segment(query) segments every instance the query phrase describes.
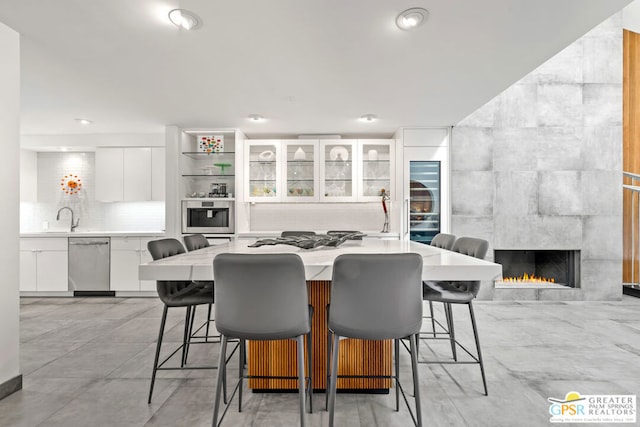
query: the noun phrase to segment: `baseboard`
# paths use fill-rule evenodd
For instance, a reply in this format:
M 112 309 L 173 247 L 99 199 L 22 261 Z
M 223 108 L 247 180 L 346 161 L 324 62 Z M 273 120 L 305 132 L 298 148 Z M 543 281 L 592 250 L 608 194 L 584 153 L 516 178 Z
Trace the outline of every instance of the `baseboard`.
M 74 296 L 77 297 L 115 297 L 115 291 L 80 291 L 76 290 L 75 292 L 74 290 Z
M 15 377 L 6 381 L 0 385 L 0 400 L 1 400 L 17 391 L 22 390 L 22 374 Z

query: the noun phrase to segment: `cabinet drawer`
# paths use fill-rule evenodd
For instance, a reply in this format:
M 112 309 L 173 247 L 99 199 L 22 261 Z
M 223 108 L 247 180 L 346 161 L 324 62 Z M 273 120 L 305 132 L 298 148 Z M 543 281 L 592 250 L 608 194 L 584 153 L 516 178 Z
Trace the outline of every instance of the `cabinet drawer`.
M 140 249 L 140 238 L 136 237 L 111 237 L 111 250 L 136 250 Z
M 20 250 L 30 251 L 31 250 L 41 250 L 64 251 L 68 251 L 68 240 L 65 236 L 65 238 L 20 238 Z

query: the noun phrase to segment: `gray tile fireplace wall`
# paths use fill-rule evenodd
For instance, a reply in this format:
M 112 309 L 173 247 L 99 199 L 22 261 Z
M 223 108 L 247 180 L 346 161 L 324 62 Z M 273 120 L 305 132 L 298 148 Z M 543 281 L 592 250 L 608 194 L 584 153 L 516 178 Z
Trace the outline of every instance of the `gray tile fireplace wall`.
M 463 120 L 452 131 L 452 232 L 457 235 L 470 235 L 488 239 L 493 249 L 581 249 L 581 288 L 565 290 L 493 290 L 493 284 L 484 284 L 479 298 L 487 299 L 617 300 L 621 298 L 622 265 L 622 20 L 618 13 L 592 30 Z

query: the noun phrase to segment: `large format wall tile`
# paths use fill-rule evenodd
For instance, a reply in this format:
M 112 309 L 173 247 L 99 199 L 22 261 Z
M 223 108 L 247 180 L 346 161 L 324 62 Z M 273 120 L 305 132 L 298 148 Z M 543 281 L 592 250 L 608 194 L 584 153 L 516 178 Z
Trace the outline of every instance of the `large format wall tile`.
M 583 260 L 591 260 L 595 259 L 602 260 L 620 261 L 622 257 L 622 247 L 619 236 L 622 230 L 622 215 L 612 215 L 610 216 L 586 216 L 583 220 L 583 236 L 582 253 L 581 255 Z M 622 276 L 615 278 L 620 281 Z
M 494 237 L 493 248 L 498 249 L 548 249 L 571 250 L 580 249 L 582 245 L 582 220 L 580 216 L 514 216 L 502 215 L 498 213 L 494 217 Z M 453 229 L 454 235 L 457 230 Z
M 485 215 L 491 215 L 493 211 L 494 185 L 493 172 L 487 171 L 454 171 L 452 174 L 452 184 L 451 188 L 452 202 L 452 214 L 487 216 Z
M 522 216 L 538 214 L 538 173 L 534 171 L 506 171 L 504 172 L 495 172 L 495 198 L 494 209 L 502 215 Z
M 539 148 L 535 145 L 538 138 L 538 128 L 509 129 L 495 128 L 493 132 L 494 137 L 493 162 L 494 171 L 531 170 L 536 170 L 537 159 Z
M 539 198 L 539 211 L 541 215 L 555 216 L 562 215 L 580 215 L 583 211 L 581 192 L 581 176 L 580 172 L 574 171 L 563 171 L 551 172 L 551 171 L 540 175 Z
M 579 127 L 575 128 L 571 127 L 544 127 L 538 129 L 538 139 L 535 145 L 537 149 L 537 160 L 536 169 L 541 171 L 576 170 L 583 170 L 582 143 L 583 128 Z
M 619 28 L 616 36 L 592 37 L 584 37 L 584 83 L 599 83 L 622 84 L 622 32 Z
M 584 120 L 585 126 L 618 126 L 622 124 L 622 103 L 623 101 L 622 92 L 619 84 L 585 84 L 583 88 L 584 116 Z
M 588 215 L 611 215 L 622 216 L 622 174 L 618 171 L 605 171 L 597 170 L 595 171 L 584 171 L 582 174 L 582 188 L 583 214 Z
M 578 84 L 543 84 L 538 86 L 537 97 L 538 117 L 540 126 L 562 126 L 575 127 L 582 126 L 583 120 L 583 101 L 582 86 Z
M 491 128 L 465 127 L 457 127 L 453 130 L 451 146 L 452 144 L 451 157 L 452 155 L 451 168 L 454 171 L 464 170 L 471 171 L 485 171 L 492 170 L 492 165 L 493 161 L 492 157 L 493 133 Z
M 608 126 L 606 127 L 586 127 L 584 130 L 584 138 L 582 142 L 582 154 L 584 170 L 611 170 L 620 171 L 622 167 L 622 126 Z

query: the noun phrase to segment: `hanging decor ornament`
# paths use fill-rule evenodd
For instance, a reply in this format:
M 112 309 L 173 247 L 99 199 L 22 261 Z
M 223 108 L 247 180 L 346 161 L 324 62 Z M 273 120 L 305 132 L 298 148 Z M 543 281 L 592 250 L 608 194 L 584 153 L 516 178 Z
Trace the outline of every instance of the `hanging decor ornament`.
M 81 179 L 77 175 L 69 174 L 64 176 L 61 180 L 61 190 L 67 194 L 76 194 L 80 191 L 82 186 Z

